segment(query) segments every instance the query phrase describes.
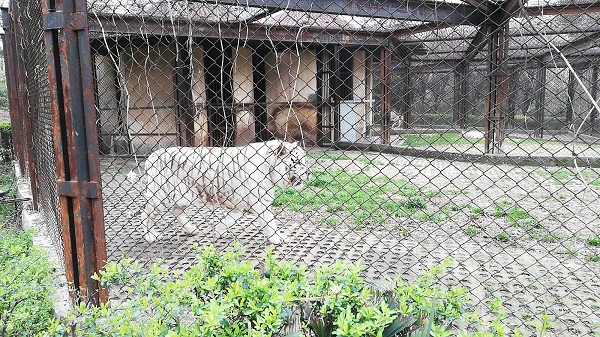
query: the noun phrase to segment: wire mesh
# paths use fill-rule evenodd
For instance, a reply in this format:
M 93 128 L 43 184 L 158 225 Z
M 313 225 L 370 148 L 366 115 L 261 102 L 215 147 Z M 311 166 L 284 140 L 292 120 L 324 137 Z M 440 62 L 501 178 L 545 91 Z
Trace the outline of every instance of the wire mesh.
M 88 19 L 95 74 L 95 97 L 101 159 L 107 249 L 110 262 L 130 257 L 147 264 L 159 259 L 176 268 L 188 268 L 195 260 L 194 244 L 226 248 L 237 242 L 244 244 L 248 259 L 258 259 L 269 244 L 277 244 L 276 252 L 284 259 L 313 267 L 340 259 L 367 265 L 366 275 L 379 282 L 398 275 L 411 279 L 429 266 L 451 256 L 458 261 L 443 282 L 467 287 L 481 313 L 495 296 L 503 300 L 508 310 L 510 325 L 530 334 L 536 331 L 531 319 L 547 312 L 554 316 L 553 332 L 557 335 L 589 335 L 598 329 L 599 216 L 597 207 L 600 184 L 600 151 L 598 110 L 598 3 L 582 1 L 572 2 L 408 1 L 401 6 L 391 1 L 308 2 L 300 0 L 281 5 L 268 2 L 88 1 Z M 35 125 L 34 142 L 43 209 L 58 224 L 51 143 L 44 72 L 35 67 L 45 61 L 35 53 L 26 60 L 30 111 Z M 32 27 L 23 24 L 23 50 L 42 48 L 40 17 Z M 112 289 L 113 299 L 124 295 L 119 289 Z M 22 13 L 36 4 L 23 2 Z
M 25 172 L 20 172 L 23 176 L 28 178 L 32 191 L 37 198 L 38 207 L 48 234 L 51 239 L 59 257 L 59 264 L 64 261 L 61 224 L 56 183 L 56 170 L 53 143 L 52 118 L 48 88 L 47 61 L 43 36 L 43 30 L 41 2 L 21 1 L 11 1 L 9 9 L 11 27 L 10 32 L 13 36 L 16 59 L 8 64 L 9 70 L 18 73 L 18 90 L 17 94 L 21 99 L 19 107 L 9 107 L 21 114 L 16 118 L 17 124 L 11 127 L 21 129 L 19 134 L 24 138 L 19 141 L 25 144 L 23 158 L 29 165 L 23 165 Z
M 147 158 L 154 150 L 175 146 L 241 146 L 271 139 L 299 140 L 305 151 L 312 176 L 298 189 L 283 187 L 249 199 L 256 203 L 268 202 L 288 239 L 276 249 L 283 258 L 312 266 L 342 259 L 368 265 L 367 274 L 378 281 L 401 274 L 409 278 L 432 263 L 450 255 L 459 261 L 446 282 L 468 286 L 479 306 L 498 296 L 507 304 L 514 325 L 533 332 L 529 318 L 547 311 L 556 316 L 555 332 L 560 335 L 591 333 L 597 321 L 597 248 L 588 242 L 597 236 L 598 156 L 597 110 L 593 109 L 590 96 L 597 98 L 596 5 L 574 5 L 546 16 L 539 13 L 542 3 L 522 6 L 506 22 L 507 30 L 470 26 L 467 22 L 437 23 L 328 13 L 325 7 L 301 12 L 301 3 L 290 2 L 287 9 L 205 2 L 134 3 L 89 2 L 95 56 L 100 134 L 103 147 L 103 188 L 109 258 L 116 261 L 126 255 L 145 262 L 160 258 L 174 266 L 186 268 L 194 261 L 193 243 L 216 245 L 222 249 L 237 241 L 245 246 L 251 259 L 261 254 L 273 232 L 262 227 L 260 208 L 241 197 L 246 189 L 258 194 L 264 177 L 256 178 L 258 167 L 245 163 L 270 161 L 259 147 L 252 156 L 222 154 L 176 149 Z M 327 146 L 350 144 L 363 148 L 386 141 L 381 126 L 391 125 L 392 152 L 333 150 Z M 497 155 L 486 155 L 486 136 L 499 130 Z M 155 223 L 150 236 L 144 225 L 144 208 L 150 202 Z M 487 41 L 500 33 L 507 42 L 494 49 Z M 231 220 L 231 207 L 254 211 Z M 223 207 L 210 208 L 196 201 L 215 201 Z M 162 205 L 161 197 L 176 205 L 172 212 Z M 492 125 L 496 111 L 500 112 L 495 130 Z M 389 65 L 382 52 L 392 53 Z M 504 57 L 491 66 L 492 57 Z M 214 232 L 227 231 L 222 238 Z

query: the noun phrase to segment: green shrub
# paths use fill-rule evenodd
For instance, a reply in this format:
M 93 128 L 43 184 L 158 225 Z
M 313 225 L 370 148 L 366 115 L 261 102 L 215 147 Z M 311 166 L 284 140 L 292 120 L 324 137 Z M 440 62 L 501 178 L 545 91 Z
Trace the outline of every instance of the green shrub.
M 47 336 L 163 336 L 167 337 L 188 336 L 282 336 L 293 337 L 306 336 L 329 337 L 333 336 L 356 337 L 399 337 L 460 336 L 508 336 L 501 321 L 506 315 L 499 300 L 492 301 L 491 306 L 498 319 L 488 324 L 480 320 L 476 312 L 468 313 L 469 299 L 465 289 L 453 287 L 449 289 L 443 288 L 438 284 L 438 277 L 453 263 L 449 258 L 409 283 L 399 277 L 388 290 L 368 282 L 363 276 L 364 266 L 337 262 L 333 265 L 320 267 L 309 273 L 305 268 L 277 260 L 272 250 L 268 250 L 264 262 L 256 266 L 243 258 L 241 248 L 237 245 L 233 250 L 218 252 L 212 247 L 205 248 L 198 255 L 197 263 L 186 271 L 172 271 L 157 264 L 147 271 L 131 260 L 124 260 L 119 263 L 110 262 L 97 277 L 103 286 L 118 286 L 128 291 L 128 299 L 121 302 L 104 304 L 99 307 L 78 306 L 76 314 L 61 323 L 56 322 Z M 474 322 L 481 328 L 478 333 L 450 331 L 449 327 L 459 320 Z M 512 336 L 523 336 L 516 331 Z M 544 326 L 549 326 L 549 320 L 545 320 Z
M 5 161 L 10 159 L 10 154 L 12 151 L 12 130 L 11 123 L 4 121 L 0 121 L 0 153 Z
M 4 337 L 21 336 L 33 336 L 48 329 L 54 321 L 53 310 L 53 304 L 50 298 L 52 287 L 51 267 L 47 258 L 42 252 L 33 246 L 32 240 L 33 232 L 12 231 L 0 230 L 0 336 Z
M 4 61 L 0 58 L 0 70 L 0 109 L 7 110 L 9 109 L 8 102 L 8 91 L 5 72 L 4 71 Z
M 362 266 L 337 262 L 332 265 L 318 268 L 309 275 L 305 268 L 278 261 L 271 250 L 267 251 L 265 261 L 258 267 L 243 259 L 241 247 L 221 253 L 208 246 L 198 254 L 197 262 L 187 272 L 175 271 L 156 265 L 146 272 L 135 262 L 126 259 L 118 263 L 111 262 L 97 277 L 105 287 L 118 286 L 129 291 L 129 299 L 122 302 L 94 307 L 82 305 L 77 308 L 77 313 L 63 323 L 55 324 L 50 334 L 54 336 L 66 335 L 69 330 L 80 336 L 272 336 L 293 332 L 297 335 L 336 336 L 392 336 L 399 332 L 414 332 L 423 329 L 442 329 L 448 322 L 462 318 L 467 297 L 464 289 L 451 289 L 443 292 L 433 279 L 451 262 L 433 268 L 412 284 L 398 278 L 394 289 L 382 290 L 364 280 Z M 296 326 L 295 331 L 284 332 L 293 318 L 302 318 L 304 323 Z M 435 308 L 430 320 L 428 312 Z

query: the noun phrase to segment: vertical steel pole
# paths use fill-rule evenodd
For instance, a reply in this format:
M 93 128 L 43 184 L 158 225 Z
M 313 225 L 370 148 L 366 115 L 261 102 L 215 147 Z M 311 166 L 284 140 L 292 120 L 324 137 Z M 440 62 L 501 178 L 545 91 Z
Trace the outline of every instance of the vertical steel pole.
M 488 69 L 489 73 L 489 81 L 486 111 L 485 126 L 485 153 L 500 153 L 502 142 L 504 138 L 504 122 L 507 97 L 508 83 L 505 58 L 507 53 L 508 45 L 507 35 L 508 24 L 494 27 L 490 36 L 489 49 L 490 56 Z
M 593 99 L 597 100 L 598 92 L 598 66 L 594 64 L 592 67 L 592 75 L 591 84 L 592 82 L 591 93 Z M 589 134 L 596 136 L 598 131 L 597 121 L 598 119 L 598 111 L 592 107 L 592 111 L 590 115 L 590 129 Z
M 390 144 L 390 119 L 391 97 L 390 93 L 391 77 L 391 53 L 387 44 L 381 48 L 381 67 L 380 72 L 381 84 L 380 88 L 381 104 L 381 139 L 383 144 Z
M 568 100 L 566 105 L 566 109 L 565 122 L 566 126 L 568 129 L 573 122 L 574 110 L 575 88 L 576 80 L 574 74 L 567 68 L 568 74 L 567 92 Z
M 540 61 L 537 67 L 534 82 L 534 88 L 535 110 L 534 116 L 535 124 L 534 137 L 541 138 L 543 137 L 544 126 L 545 104 L 545 92 L 546 66 L 543 62 Z
M 454 72 L 454 122 L 460 129 L 464 129 L 466 126 L 466 110 L 467 106 L 466 102 L 467 98 L 467 82 L 468 78 L 467 75 L 467 71 L 468 67 L 466 62 L 461 62 L 455 67 Z
M 188 47 L 189 40 L 186 38 L 179 37 L 174 39 L 170 46 L 174 56 L 172 63 L 173 69 L 174 93 L 177 120 L 178 140 L 179 145 L 184 146 L 193 146 L 195 143 L 195 131 L 192 94 L 192 80 L 190 63 L 191 57 Z
M 401 73 L 400 86 L 399 91 L 401 92 L 400 107 L 399 113 L 402 115 L 401 128 L 408 129 L 411 116 L 411 109 L 413 93 L 410 86 L 412 81 L 410 80 L 411 74 L 410 67 L 411 69 L 410 59 L 410 55 L 406 53 L 407 54 L 402 55 L 401 62 Z
M 87 5 L 85 0 L 43 0 L 44 36 L 48 61 L 47 65 L 53 125 L 55 156 L 58 179 L 57 183 L 63 231 L 63 241 L 68 280 L 79 290 L 80 299 L 95 303 L 107 300 L 107 292 L 92 278 L 93 274 L 103 267 L 106 260 L 106 251 L 101 192 L 98 136 L 96 126 L 96 120 L 93 69 L 87 19 Z
M 517 77 L 521 68 L 517 65 L 510 68 L 509 72 L 509 76 L 508 91 L 509 91 L 507 99 L 507 110 L 506 127 L 512 130 L 515 126 L 515 119 L 516 101 L 516 97 L 518 89 L 518 79 Z

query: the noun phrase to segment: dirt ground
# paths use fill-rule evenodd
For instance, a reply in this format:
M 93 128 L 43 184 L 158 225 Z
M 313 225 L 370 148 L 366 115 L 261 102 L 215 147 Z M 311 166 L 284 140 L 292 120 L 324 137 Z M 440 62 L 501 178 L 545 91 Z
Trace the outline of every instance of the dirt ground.
M 505 320 L 511 329 L 517 327 L 528 336 L 534 333 L 536 317 L 544 313 L 550 314 L 554 322 L 551 334 L 558 336 L 588 336 L 600 328 L 600 288 L 600 262 L 592 262 L 591 256 L 600 256 L 600 248 L 586 243 L 588 238 L 600 235 L 599 187 L 595 180 L 599 173 L 598 169 L 582 168 L 580 172 L 572 168 L 519 167 L 508 165 L 491 165 L 347 151 L 324 151 L 317 149 L 309 152 L 312 171 L 342 170 L 371 176 L 405 180 L 422 191 L 427 207 L 412 216 L 390 217 L 386 222 L 365 226 L 356 226 L 342 221 L 331 226 L 326 219 L 335 216 L 344 219 L 342 215 L 329 213 L 323 208 L 302 214 L 280 206 L 275 209 L 290 240 L 277 248 L 278 255 L 287 260 L 312 266 L 339 260 L 358 262 L 367 266 L 366 275 L 382 284 L 399 275 L 409 279 L 449 256 L 457 261 L 442 279 L 443 284 L 465 286 L 472 295 L 473 304 L 480 313 L 487 314 L 487 303 L 496 296 L 502 300 L 510 316 Z M 231 230 L 231 236 L 217 239 L 212 236 L 212 227 L 224 214 L 196 208 L 187 210 L 200 229 L 200 234 L 189 236 L 177 229 L 170 214 L 163 214 L 159 225 L 166 234 L 164 239 L 151 244 L 145 242 L 139 229 L 139 215 L 134 214 L 143 203 L 143 184 L 130 184 L 126 176 L 132 169 L 137 171 L 142 163 L 129 160 L 105 158 L 102 163 L 106 234 L 110 260 L 117 260 L 126 255 L 146 263 L 160 259 L 177 268 L 187 268 L 194 260 L 193 244 L 227 247 L 236 241 L 245 245 L 249 259 L 262 255 L 267 245 L 263 236 L 253 225 L 255 220 L 249 215 Z M 518 225 L 511 220 L 508 209 L 516 206 L 526 215 Z

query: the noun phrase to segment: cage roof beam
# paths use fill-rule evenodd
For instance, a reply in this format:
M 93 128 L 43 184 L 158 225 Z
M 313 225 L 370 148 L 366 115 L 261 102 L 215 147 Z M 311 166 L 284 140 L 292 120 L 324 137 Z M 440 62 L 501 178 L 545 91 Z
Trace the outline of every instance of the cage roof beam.
M 504 25 L 520 7 L 520 0 L 507 0 L 500 4 L 499 8 L 493 11 L 492 15 L 488 16 L 486 20 L 479 29 L 465 53 L 465 61 L 471 61 L 476 55 L 488 42 L 493 29 L 492 27 Z
M 487 19 L 484 12 L 471 5 L 459 4 L 452 4 L 441 2 L 432 2 L 417 0 L 383 0 L 379 1 L 369 0 L 298 0 L 292 1 L 270 0 L 218 0 L 219 4 L 224 5 L 247 6 L 268 9 L 280 9 L 298 11 L 379 18 L 421 21 L 428 22 L 446 23 L 470 25 L 479 25 Z
M 551 5 L 537 6 L 526 7 L 525 10 L 518 11 L 515 15 L 517 17 L 535 16 L 552 15 L 576 15 L 584 13 L 600 12 L 600 2 L 596 1 L 595 2 L 583 4 L 572 4 L 552 6 Z
M 585 50 L 597 46 L 598 40 L 600 40 L 600 31 L 595 33 L 570 42 L 562 47 L 559 47 L 560 52 L 565 56 L 567 56 L 576 53 L 580 53 Z M 549 51 L 543 55 L 542 60 L 543 63 L 547 63 L 555 60 L 557 56 L 555 51 Z
M 488 1 L 474 0 L 462 0 L 465 2 L 469 4 L 486 13 L 490 13 L 492 8 L 485 3 Z
M 248 24 L 246 29 L 239 30 L 240 22 L 219 24 L 196 21 L 176 21 L 157 19 L 148 19 L 143 21 L 136 17 L 120 17 L 117 21 L 110 15 L 90 14 L 89 21 L 90 38 L 95 39 L 103 39 L 105 33 L 108 38 L 128 34 L 134 36 L 141 34 L 147 34 L 159 36 L 170 36 L 174 34 L 178 36 L 187 36 L 201 38 L 217 38 L 251 40 L 263 40 L 270 39 L 276 41 L 311 44 L 312 43 L 369 46 L 379 46 L 386 40 L 389 34 L 381 32 L 358 31 L 327 29 L 312 27 L 303 28 L 298 35 L 298 28 L 279 26 L 266 26 L 258 24 Z
M 242 23 L 248 24 L 252 22 L 254 22 L 267 17 L 277 12 L 281 11 L 281 9 L 277 9 L 272 8 L 265 10 L 254 15 L 247 19 L 239 21 Z
M 452 27 L 457 25 L 453 24 L 445 23 L 438 24 L 440 23 L 426 23 L 415 27 L 400 29 L 395 31 L 391 34 L 393 38 L 398 39 L 408 37 L 414 34 Z

